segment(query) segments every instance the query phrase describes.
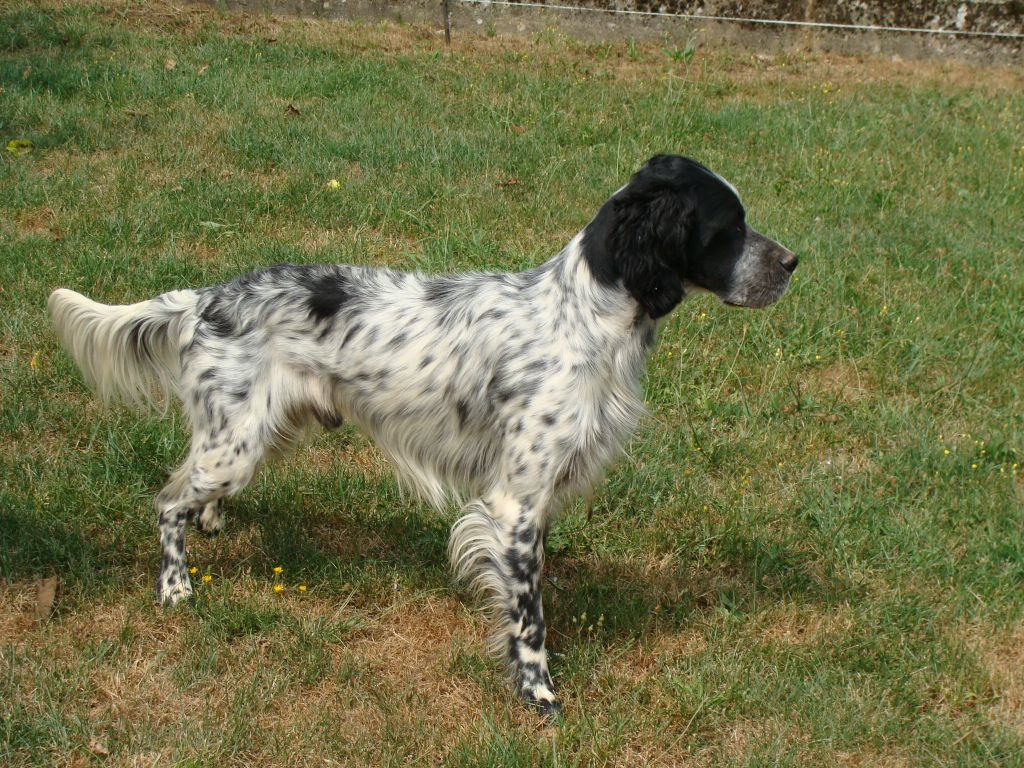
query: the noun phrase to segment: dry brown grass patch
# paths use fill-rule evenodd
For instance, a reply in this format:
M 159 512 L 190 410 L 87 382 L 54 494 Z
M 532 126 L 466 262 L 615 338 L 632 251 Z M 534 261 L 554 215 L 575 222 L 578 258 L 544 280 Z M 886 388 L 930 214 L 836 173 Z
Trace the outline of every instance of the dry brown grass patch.
M 13 641 L 16 647 L 37 624 L 35 613 L 36 597 L 36 589 L 33 581 L 19 581 L 9 582 L 5 579 L 0 581 L 0 637 Z
M 644 638 L 635 645 L 618 655 L 608 655 L 606 672 L 618 680 L 638 685 L 647 683 L 658 670 L 688 657 L 698 655 L 706 651 L 707 642 L 703 632 L 695 629 L 681 629 L 676 631 L 668 631 L 658 632 L 649 637 Z
M 854 362 L 843 360 L 814 371 L 808 380 L 810 389 L 824 395 L 850 402 L 859 400 L 870 394 L 874 387 L 868 373 L 858 368 Z
M 334 473 L 343 468 L 349 471 L 355 470 L 367 479 L 376 481 L 392 475 L 392 468 L 390 462 L 368 439 L 353 432 L 352 439 L 342 444 L 330 436 L 322 436 L 298 449 L 296 458 L 305 466 L 312 468 L 321 473 Z
M 996 697 L 989 710 L 994 718 L 1020 735 L 1024 737 L 1024 621 L 1011 629 L 998 634 L 988 633 L 981 627 L 969 628 L 966 632 L 968 646 L 974 649 L 988 675 L 990 688 Z
M 796 646 L 811 645 L 825 641 L 830 637 L 849 632 L 854 626 L 854 615 L 850 607 L 846 605 L 831 606 L 824 609 L 817 606 L 788 603 L 781 603 L 772 606 L 759 614 L 752 631 L 764 642 Z
M 864 751 L 852 752 L 842 751 L 836 753 L 835 758 L 839 767 L 844 768 L 909 768 L 919 764 L 896 752 L 881 753 Z
M 17 212 L 14 217 L 17 234 L 21 236 L 41 236 L 59 240 L 63 235 L 63 230 L 57 223 L 57 216 L 49 205 L 44 205 L 38 207 L 26 209 Z
M 451 596 L 429 595 L 412 598 L 400 595 L 374 617 L 366 616 L 366 624 L 345 642 L 331 650 L 334 669 L 355 668 L 359 673 L 349 682 L 332 676 L 290 698 L 288 716 L 269 725 L 281 732 L 329 717 L 336 736 L 373 745 L 384 743 L 390 731 L 416 723 L 416 738 L 408 758 L 411 764 L 439 764 L 460 740 L 470 737 L 479 728 L 477 713 L 493 706 L 485 702 L 487 696 L 474 681 L 452 671 L 452 650 L 463 643 L 482 647 L 485 633 L 481 624 L 470 618 L 463 606 Z
M 729 81 L 759 89 L 765 85 L 779 87 L 824 87 L 840 96 L 847 91 L 847 84 L 859 86 L 865 84 L 906 87 L 926 87 L 943 90 L 981 90 L 988 95 L 1017 92 L 1024 87 L 1024 76 L 1018 69 L 1008 66 L 982 66 L 945 59 L 930 60 L 896 61 L 890 57 L 795 51 L 776 55 L 752 54 L 727 66 Z

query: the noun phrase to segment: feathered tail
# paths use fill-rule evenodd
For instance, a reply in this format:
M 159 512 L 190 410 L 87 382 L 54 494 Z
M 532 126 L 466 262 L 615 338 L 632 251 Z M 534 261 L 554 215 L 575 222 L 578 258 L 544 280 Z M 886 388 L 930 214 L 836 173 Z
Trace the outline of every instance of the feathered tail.
M 154 299 L 130 305 L 103 305 L 67 289 L 57 289 L 49 296 L 48 309 L 62 343 L 81 371 L 86 381 L 103 401 L 119 399 L 141 408 L 162 404 L 165 409 L 172 394 L 177 394 L 180 375 L 180 352 L 192 337 L 196 323 L 197 292 L 185 290 L 169 292 Z

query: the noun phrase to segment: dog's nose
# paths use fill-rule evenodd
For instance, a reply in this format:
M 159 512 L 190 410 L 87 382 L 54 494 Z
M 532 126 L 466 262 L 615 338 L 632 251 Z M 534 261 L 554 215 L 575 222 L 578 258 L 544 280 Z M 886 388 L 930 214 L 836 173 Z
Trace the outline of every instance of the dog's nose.
M 798 257 L 793 253 L 786 251 L 780 262 L 785 270 L 790 273 L 794 272 L 798 265 L 799 261 Z

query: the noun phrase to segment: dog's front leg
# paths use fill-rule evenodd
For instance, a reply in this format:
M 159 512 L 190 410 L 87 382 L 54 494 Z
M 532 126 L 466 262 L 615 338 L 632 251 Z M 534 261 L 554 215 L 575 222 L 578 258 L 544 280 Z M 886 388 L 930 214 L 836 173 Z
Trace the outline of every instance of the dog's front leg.
M 449 552 L 456 574 L 484 595 L 495 625 L 491 640 L 493 651 L 507 660 L 517 690 L 527 703 L 548 716 L 556 716 L 562 709 L 555 695 L 547 664 L 544 623 L 540 583 L 544 557 L 543 530 L 546 509 L 535 496 L 496 491 L 467 505 L 452 531 Z

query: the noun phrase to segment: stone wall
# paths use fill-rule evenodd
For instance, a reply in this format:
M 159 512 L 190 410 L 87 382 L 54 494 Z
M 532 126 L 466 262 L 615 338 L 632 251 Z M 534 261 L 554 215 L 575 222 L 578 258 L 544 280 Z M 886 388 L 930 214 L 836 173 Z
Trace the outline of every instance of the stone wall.
M 701 20 L 685 17 L 691 15 L 757 19 L 775 19 L 851 25 L 1024 34 L 1024 0 L 963 0 L 954 3 L 931 0 L 666 0 L 546 0 L 553 6 L 573 6 L 579 10 L 545 9 L 541 0 L 515 0 L 531 4 L 526 7 L 509 7 L 496 3 L 449 0 L 453 37 L 469 34 L 531 35 L 554 28 L 576 38 L 594 40 L 675 39 L 686 45 L 714 45 L 725 42 L 760 52 L 794 48 L 912 58 L 953 58 L 987 64 L 1021 65 L 1024 60 L 1024 39 L 807 28 Z M 354 20 L 392 19 L 440 26 L 442 0 L 201 0 L 224 8 Z M 670 18 L 595 12 L 615 10 L 654 11 L 682 16 Z
M 1024 33 L 1024 0 L 959 0 L 955 2 L 941 2 L 934 0 L 898 0 L 891 2 L 884 0 L 557 0 L 558 4 L 716 16 L 762 19 L 775 19 L 853 25 L 889 26 L 983 32 Z

